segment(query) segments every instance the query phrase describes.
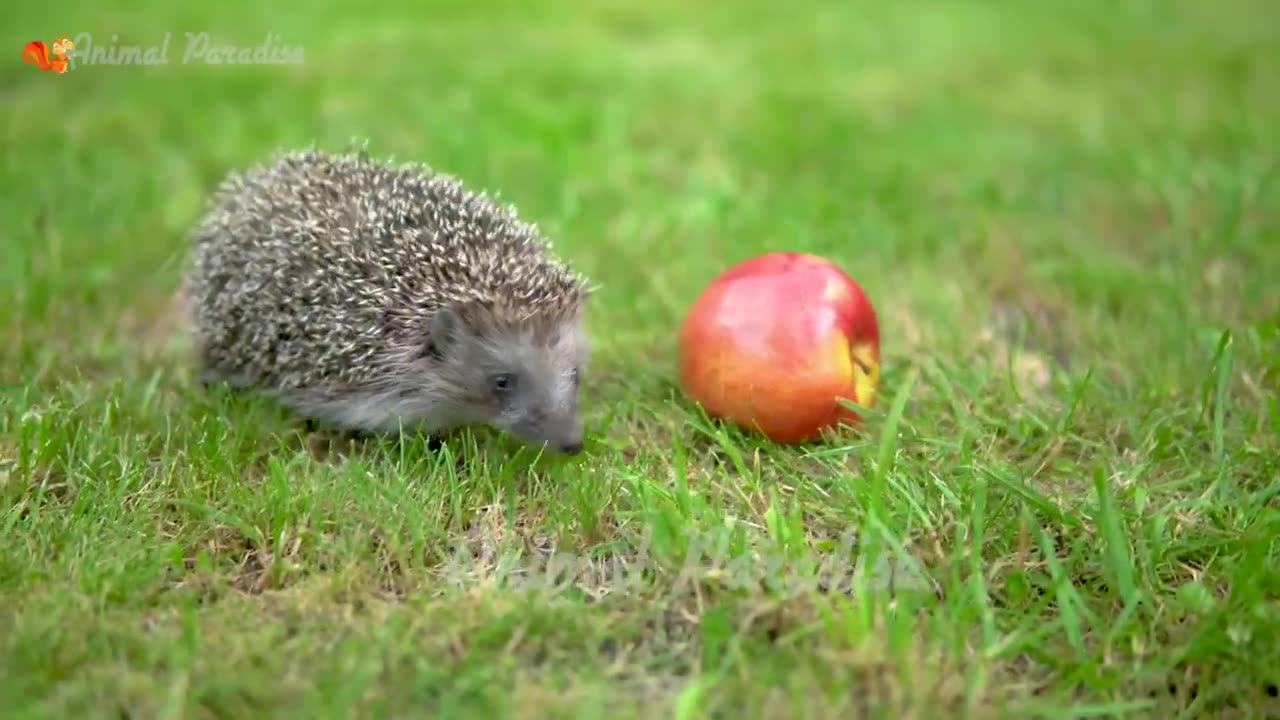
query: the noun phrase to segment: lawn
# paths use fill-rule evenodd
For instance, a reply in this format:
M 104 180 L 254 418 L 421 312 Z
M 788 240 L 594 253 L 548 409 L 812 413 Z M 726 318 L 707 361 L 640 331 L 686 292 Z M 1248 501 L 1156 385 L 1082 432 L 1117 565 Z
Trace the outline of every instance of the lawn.
M 605 2 L 345 3 L 322 9 L 70 2 L 14 5 L 5 32 L 0 299 L 0 700 L 7 718 L 490 717 L 1016 717 L 1280 717 L 1280 203 L 1277 194 L 1280 56 L 1272 35 L 1280 14 L 1268 0 L 1035 3 L 1022 0 L 748 3 Z M 466 432 L 433 449 L 420 437 L 343 445 L 309 433 L 277 406 L 197 386 L 174 301 L 188 233 L 221 177 L 287 146 L 344 147 L 355 139 L 377 156 L 425 162 L 516 204 L 599 289 L 589 308 L 595 355 L 584 382 L 588 446 L 577 458 L 540 457 L 491 432 Z M 770 249 L 805 250 L 835 259 L 863 285 L 879 311 L 885 360 L 878 402 L 862 426 L 805 446 L 780 446 L 704 418 L 675 383 L 675 328 L 698 290 L 728 264 Z M 89 32 L 94 44 L 157 46 L 171 33 L 167 65 L 81 64 L 62 76 L 19 61 L 21 44 Z M 184 64 L 189 31 L 221 45 L 302 47 L 299 64 Z

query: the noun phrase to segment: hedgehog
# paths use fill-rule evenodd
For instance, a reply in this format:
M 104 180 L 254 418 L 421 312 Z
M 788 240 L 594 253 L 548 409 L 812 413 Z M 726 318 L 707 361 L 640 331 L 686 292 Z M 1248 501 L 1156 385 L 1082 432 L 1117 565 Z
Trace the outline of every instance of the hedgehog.
M 424 164 L 372 159 L 365 148 L 332 154 L 314 146 L 277 152 L 272 158 L 222 179 L 190 237 L 190 252 L 184 281 L 198 382 L 266 393 L 307 422 L 365 436 L 414 430 L 432 437 L 465 426 L 488 425 L 530 446 L 572 455 L 582 451 L 584 431 L 579 400 L 581 376 L 590 354 L 583 307 L 593 291 L 585 277 L 554 255 L 552 242 L 508 205 Z

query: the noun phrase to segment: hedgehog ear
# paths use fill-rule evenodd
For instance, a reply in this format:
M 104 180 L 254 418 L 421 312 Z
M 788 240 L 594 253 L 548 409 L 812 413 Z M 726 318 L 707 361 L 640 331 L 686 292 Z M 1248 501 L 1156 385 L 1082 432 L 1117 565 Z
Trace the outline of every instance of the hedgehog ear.
M 464 322 L 458 308 L 452 305 L 446 305 L 439 308 L 434 314 L 431 319 L 428 331 L 428 336 L 424 350 L 425 354 L 438 360 L 442 359 L 454 349 L 463 330 Z

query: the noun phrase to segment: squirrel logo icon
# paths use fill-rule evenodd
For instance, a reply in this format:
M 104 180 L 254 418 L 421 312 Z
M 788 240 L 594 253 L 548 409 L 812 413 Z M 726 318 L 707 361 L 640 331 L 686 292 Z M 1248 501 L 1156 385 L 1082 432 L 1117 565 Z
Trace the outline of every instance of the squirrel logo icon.
M 36 65 L 42 70 L 64 73 L 68 70 L 69 59 L 66 54 L 74 47 L 74 43 L 65 34 L 51 43 L 51 48 L 47 48 L 43 41 L 30 41 L 24 46 L 22 56 L 24 62 Z

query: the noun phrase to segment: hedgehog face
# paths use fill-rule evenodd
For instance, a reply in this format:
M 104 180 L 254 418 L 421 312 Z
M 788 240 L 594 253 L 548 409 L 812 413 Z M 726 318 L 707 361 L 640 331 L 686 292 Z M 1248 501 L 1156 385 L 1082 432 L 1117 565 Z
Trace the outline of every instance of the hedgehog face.
M 464 421 L 484 423 L 506 432 L 528 444 L 561 453 L 576 454 L 582 449 L 583 429 L 579 398 L 581 376 L 588 354 L 586 341 L 576 313 L 547 313 L 543 316 L 506 319 L 493 311 L 480 312 L 455 306 L 438 312 L 432 320 L 430 353 L 436 358 L 435 372 L 448 388 Z

